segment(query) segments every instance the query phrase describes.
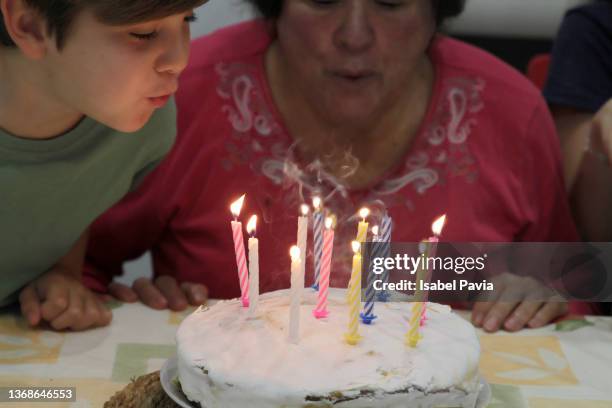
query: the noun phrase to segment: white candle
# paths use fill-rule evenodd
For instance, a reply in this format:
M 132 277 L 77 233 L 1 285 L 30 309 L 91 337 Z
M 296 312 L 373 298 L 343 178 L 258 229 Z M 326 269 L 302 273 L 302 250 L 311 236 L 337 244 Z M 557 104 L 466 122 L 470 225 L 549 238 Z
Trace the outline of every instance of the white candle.
M 290 306 L 289 327 L 288 336 L 289 342 L 296 344 L 299 342 L 299 331 L 300 309 L 302 287 L 300 278 L 301 268 L 301 259 L 299 247 L 293 246 L 290 251 L 291 259 L 291 278 L 290 301 Z
M 259 272 L 258 249 L 258 240 L 255 235 L 256 233 L 257 216 L 253 214 L 247 225 L 247 232 L 249 233 L 250 237 L 248 241 L 249 267 L 249 316 L 256 316 L 259 294 Z
M 307 249 L 308 218 L 309 208 L 305 203 L 301 207 L 301 213 L 302 215 L 298 217 L 298 225 L 297 240 L 298 246 L 300 250 L 301 256 L 300 279 L 301 283 L 301 287 L 304 287 L 305 281 L 305 269 Z

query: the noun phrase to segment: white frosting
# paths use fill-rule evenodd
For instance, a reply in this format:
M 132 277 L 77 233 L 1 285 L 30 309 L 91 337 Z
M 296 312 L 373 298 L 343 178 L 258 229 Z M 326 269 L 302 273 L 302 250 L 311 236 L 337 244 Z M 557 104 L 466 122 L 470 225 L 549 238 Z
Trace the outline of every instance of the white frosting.
M 403 302 L 375 303 L 375 313 L 378 317 L 372 325 L 360 324 L 361 343 L 354 347 L 344 342 L 348 316 L 344 290 L 330 289 L 329 318 L 319 320 L 311 314 L 317 299 L 314 291 L 306 289 L 302 298 L 299 344 L 291 344 L 287 338 L 289 307 L 289 291 L 278 291 L 261 295 L 257 318 L 249 318 L 247 309 L 241 307 L 239 300 L 221 301 L 208 309 L 199 309 L 184 320 L 177 333 L 179 379 L 184 392 L 191 401 L 200 401 L 205 408 L 330 406 L 336 401 L 335 407 L 404 407 L 409 403 L 419 406 L 445 405 L 474 407 L 480 386 L 477 370 L 480 348 L 474 329 L 470 324 L 452 313 L 448 306 L 428 303 L 427 323 L 422 329 L 423 338 L 415 349 L 404 344 L 411 304 Z

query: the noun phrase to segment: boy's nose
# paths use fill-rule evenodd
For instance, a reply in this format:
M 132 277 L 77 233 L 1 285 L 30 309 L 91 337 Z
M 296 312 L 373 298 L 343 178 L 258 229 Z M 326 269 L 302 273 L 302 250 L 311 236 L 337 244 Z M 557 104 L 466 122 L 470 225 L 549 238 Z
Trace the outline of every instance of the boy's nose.
M 347 51 L 354 52 L 359 52 L 368 49 L 374 42 L 374 32 L 368 17 L 366 1 L 347 1 L 344 15 L 341 24 L 336 31 L 334 40 L 338 47 Z
M 190 41 L 189 33 L 183 33 L 176 37 L 168 40 L 164 45 L 164 50 L 159 57 L 156 63 L 156 71 L 160 73 L 165 73 L 177 75 L 183 71 L 187 65 L 189 57 Z

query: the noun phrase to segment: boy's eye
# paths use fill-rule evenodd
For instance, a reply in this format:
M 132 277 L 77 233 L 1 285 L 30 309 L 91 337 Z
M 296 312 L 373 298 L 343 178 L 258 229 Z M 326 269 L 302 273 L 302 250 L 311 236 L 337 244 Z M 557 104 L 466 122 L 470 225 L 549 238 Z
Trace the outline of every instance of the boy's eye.
M 133 37 L 139 40 L 151 40 L 157 37 L 158 33 L 157 31 L 152 31 L 150 32 L 141 33 L 135 32 L 130 32 L 129 34 Z M 185 17 L 184 21 L 189 24 L 194 22 L 197 21 L 197 17 L 194 13 Z
M 135 38 L 139 40 L 151 40 L 157 37 L 158 33 L 157 31 L 153 31 L 151 32 L 145 33 L 141 33 L 131 32 L 130 35 Z
M 184 21 L 188 23 L 192 23 L 197 21 L 197 17 L 195 13 L 194 13 L 190 15 L 185 17 L 184 20 Z

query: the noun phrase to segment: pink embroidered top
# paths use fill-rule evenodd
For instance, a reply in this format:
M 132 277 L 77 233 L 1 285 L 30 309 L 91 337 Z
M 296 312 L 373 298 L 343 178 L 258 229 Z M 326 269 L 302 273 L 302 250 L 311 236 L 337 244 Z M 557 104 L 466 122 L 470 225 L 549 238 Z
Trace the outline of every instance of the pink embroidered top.
M 415 242 L 431 235 L 431 222 L 442 213 L 449 217 L 442 238 L 447 241 L 574 241 L 577 237 L 566 200 L 561 169 L 559 145 L 547 106 L 537 90 L 519 73 L 492 56 L 467 44 L 442 36 L 435 37 L 428 53 L 435 66 L 435 89 L 424 120 L 405 159 L 371 189 L 350 192 L 320 169 L 317 163 L 300 163 L 293 158 L 292 142 L 270 94 L 264 66 L 264 53 L 271 40 L 263 24 L 256 21 L 229 27 L 194 42 L 190 64 L 182 76 L 177 99 L 179 136 L 171 155 L 145 180 L 140 190 L 127 197 L 97 221 L 91 233 L 86 283 L 102 291 L 113 275 L 121 274 L 121 263 L 151 249 L 155 273 L 173 275 L 179 280 L 205 283 L 212 297 L 226 298 L 240 295 L 232 237 L 230 203 L 246 192 L 246 199 L 241 218 L 245 225 L 251 214 L 259 214 L 260 282 L 262 292 L 290 286 L 289 249 L 296 241 L 297 220 L 300 204 L 319 192 L 326 207 L 338 215 L 331 286 L 345 285 L 349 276 L 350 241 L 356 236 L 358 208 L 369 204 L 374 211 L 370 225 L 376 224 L 384 207 L 394 220 L 393 242 Z M 312 238 L 310 234 L 306 282 L 312 283 Z

